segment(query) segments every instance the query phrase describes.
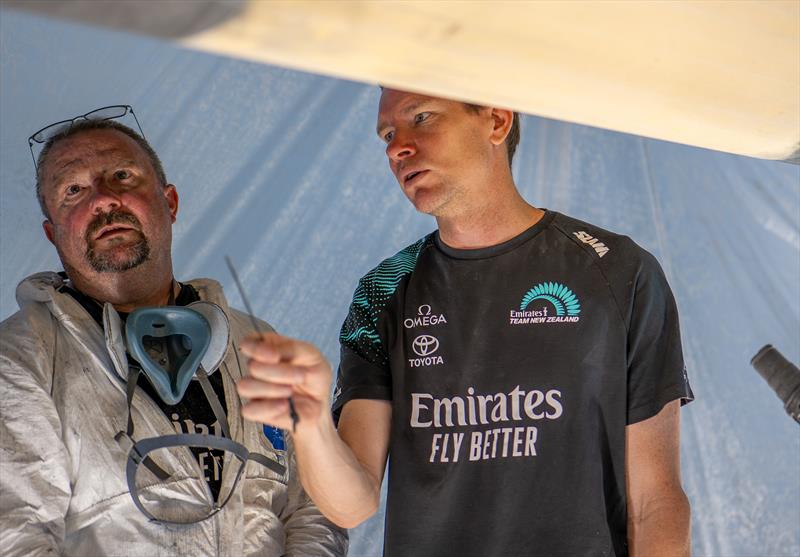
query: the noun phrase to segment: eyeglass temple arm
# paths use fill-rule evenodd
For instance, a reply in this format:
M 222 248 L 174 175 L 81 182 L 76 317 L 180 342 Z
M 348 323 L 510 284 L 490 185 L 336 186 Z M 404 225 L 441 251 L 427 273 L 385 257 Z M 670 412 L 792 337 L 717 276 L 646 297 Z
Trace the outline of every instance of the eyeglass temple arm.
M 33 149 L 33 142 L 29 137 L 28 141 L 31 154 L 35 171 L 36 181 L 38 184 L 38 169 L 36 160 Z
M 126 106 L 133 116 L 138 128 L 142 138 L 146 140 L 146 138 L 141 126 L 135 113 L 133 109 L 130 105 Z

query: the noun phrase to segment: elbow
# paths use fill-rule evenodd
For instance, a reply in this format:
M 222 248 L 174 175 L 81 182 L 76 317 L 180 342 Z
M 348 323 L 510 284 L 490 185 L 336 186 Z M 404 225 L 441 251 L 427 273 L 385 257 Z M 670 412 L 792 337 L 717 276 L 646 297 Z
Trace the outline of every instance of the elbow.
M 638 508 L 630 509 L 628 517 L 628 536 L 630 555 L 635 556 L 645 555 L 649 556 L 662 555 L 687 557 L 691 555 L 691 510 L 689 500 L 681 489 L 670 496 L 649 501 Z
M 666 497 L 651 500 L 642 505 L 629 508 L 628 523 L 629 527 L 635 528 L 645 524 L 651 524 L 668 516 L 670 521 L 688 529 L 690 524 L 691 514 L 690 502 L 682 489 L 680 489 Z
M 369 497 L 359 502 L 358 506 L 352 509 L 342 512 L 342 508 L 329 513 L 325 513 L 328 519 L 336 525 L 342 528 L 351 529 L 356 527 L 371 517 L 377 512 L 380 502 L 379 493 L 374 497 Z

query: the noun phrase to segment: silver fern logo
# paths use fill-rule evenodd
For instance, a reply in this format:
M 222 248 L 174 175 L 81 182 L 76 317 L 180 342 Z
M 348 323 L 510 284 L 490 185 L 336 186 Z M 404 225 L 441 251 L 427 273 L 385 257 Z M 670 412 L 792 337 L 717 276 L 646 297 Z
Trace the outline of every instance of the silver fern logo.
M 509 318 L 511 325 L 519 325 L 545 323 L 572 322 L 578 322 L 581 309 L 579 298 L 566 286 L 557 282 L 543 282 L 530 289 L 523 297 L 520 303 L 519 310 L 510 310 Z

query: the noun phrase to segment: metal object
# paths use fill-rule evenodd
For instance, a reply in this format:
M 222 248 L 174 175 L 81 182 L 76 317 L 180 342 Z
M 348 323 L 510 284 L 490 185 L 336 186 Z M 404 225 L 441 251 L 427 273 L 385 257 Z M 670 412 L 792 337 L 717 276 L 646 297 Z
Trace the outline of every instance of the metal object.
M 800 424 L 800 369 L 779 353 L 773 346 L 768 344 L 761 348 L 751 361 L 752 365 L 767 382 L 784 404 L 785 411 Z
M 259 335 L 264 334 L 254 316 L 252 309 L 246 296 L 243 287 L 230 257 L 225 256 L 226 263 L 233 277 L 251 321 L 253 328 Z M 294 433 L 296 430 L 296 426 L 299 421 L 299 416 L 296 411 L 295 405 L 292 397 L 289 397 L 290 416 L 292 420 L 293 427 L 292 428 Z

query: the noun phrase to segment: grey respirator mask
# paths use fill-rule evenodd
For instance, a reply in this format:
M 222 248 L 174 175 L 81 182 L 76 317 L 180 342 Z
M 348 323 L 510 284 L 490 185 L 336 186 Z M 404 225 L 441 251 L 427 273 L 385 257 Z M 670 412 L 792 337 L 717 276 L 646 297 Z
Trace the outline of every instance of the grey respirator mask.
M 232 440 L 226 414 L 209 380 L 207 370 L 215 371 L 222 363 L 228 347 L 230 329 L 226 315 L 218 305 L 209 302 L 199 301 L 185 306 L 141 308 L 129 313 L 125 326 L 125 342 L 128 353 L 139 363 L 130 361 L 127 383 L 127 429 L 118 433 L 115 438 L 122 445 L 130 444 L 126 469 L 126 478 L 133 502 L 144 515 L 156 522 L 186 524 L 202 521 L 216 514 L 228 501 L 234 492 L 248 461 L 254 461 L 283 476 L 287 470 L 284 465 L 260 454 L 252 453 L 243 445 Z M 183 397 L 192 380 L 198 381 L 220 426 L 222 436 L 184 433 L 135 440 L 131 406 L 140 374 L 145 375 L 159 397 L 168 405 L 176 405 Z M 190 448 L 209 448 L 221 456 L 222 479 L 219 494 L 213 496 L 200 464 Z

